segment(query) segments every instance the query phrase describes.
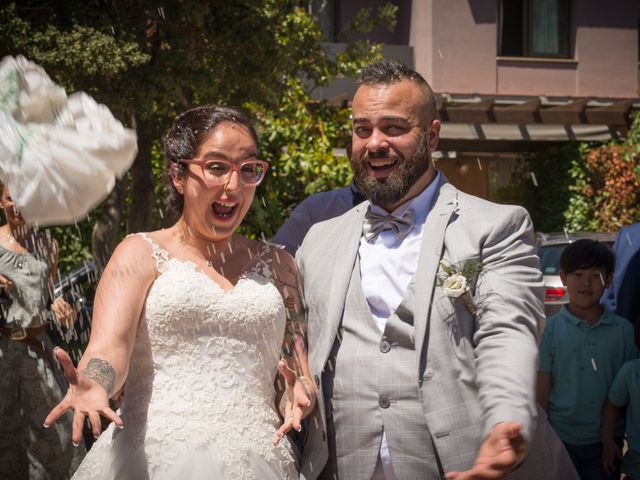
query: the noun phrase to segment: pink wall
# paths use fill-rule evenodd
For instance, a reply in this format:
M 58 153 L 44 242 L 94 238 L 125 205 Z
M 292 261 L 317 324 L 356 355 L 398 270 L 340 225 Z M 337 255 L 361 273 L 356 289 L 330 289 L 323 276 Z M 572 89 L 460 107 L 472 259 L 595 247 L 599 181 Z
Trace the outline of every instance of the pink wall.
M 581 0 L 579 9 L 574 12 L 577 25 L 575 56 L 579 63 L 575 96 L 601 96 L 626 97 L 638 95 L 638 2 L 633 0 L 617 1 L 614 8 L 610 2 L 602 2 L 598 0 Z
M 520 59 L 510 60 L 499 59 L 497 70 L 498 85 L 497 92 L 502 95 L 536 95 L 559 96 L 575 95 L 578 64 L 574 61 L 565 62 L 557 61 L 544 61 Z
M 412 33 L 410 40 L 414 50 L 416 69 L 425 76 L 435 90 L 441 92 L 495 94 L 496 82 L 496 47 L 495 8 L 482 10 L 480 18 L 476 18 L 478 10 L 471 7 L 478 1 L 460 0 L 414 0 L 412 14 Z M 494 3 L 483 1 L 490 6 Z
M 567 61 L 544 61 L 521 58 L 497 59 L 497 21 L 499 2 L 484 0 L 412 0 L 410 43 L 414 48 L 415 66 L 438 92 L 514 95 L 633 97 L 638 96 L 638 5 L 636 0 L 617 0 L 614 5 L 600 0 L 574 0 L 572 19 L 574 26 L 573 48 L 574 58 Z

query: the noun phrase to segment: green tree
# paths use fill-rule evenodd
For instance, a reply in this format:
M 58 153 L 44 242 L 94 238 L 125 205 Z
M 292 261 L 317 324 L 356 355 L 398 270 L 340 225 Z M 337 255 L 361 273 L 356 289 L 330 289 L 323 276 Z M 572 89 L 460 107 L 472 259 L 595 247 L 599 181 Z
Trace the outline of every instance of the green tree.
M 606 231 L 615 232 L 627 225 L 640 221 L 640 147 L 637 142 L 640 141 L 640 115 L 636 115 L 626 139 L 622 142 L 615 141 L 586 150 L 581 159 L 572 161 L 570 172 L 574 182 L 570 189 L 570 203 L 564 214 L 569 229 L 573 231 Z
M 502 202 L 522 205 L 529 211 L 536 230 L 544 232 L 560 232 L 565 228 L 565 220 L 564 213 L 569 206 L 571 194 L 570 187 L 575 182 L 570 173 L 572 163 L 581 160 L 581 145 L 577 143 L 569 143 L 562 146 L 549 148 L 539 152 L 532 152 L 521 155 L 519 162 L 509 187 L 502 189 L 499 193 L 499 198 Z
M 553 147 L 541 152 L 522 155 L 519 166 L 513 176 L 511 186 L 499 192 L 501 201 L 524 205 L 530 213 L 536 230 L 548 232 L 568 231 L 572 232 L 601 231 L 615 232 L 624 226 L 640 221 L 640 114 L 634 118 L 626 140 L 615 140 L 606 144 L 570 143 L 561 147 Z
M 331 154 L 334 141 L 344 142 L 348 116 L 344 110 L 332 110 L 323 102 L 310 102 L 312 89 L 329 83 L 338 76 L 351 76 L 364 64 L 379 56 L 379 47 L 363 39 L 355 40 L 354 34 L 382 24 L 393 27 L 396 8 L 389 4 L 375 11 L 368 9 L 358 14 L 339 38 L 349 41 L 345 51 L 334 57 L 322 45 L 322 34 L 305 1 L 275 0 L 168 0 L 161 5 L 147 0 L 25 0 L 0 9 L 0 56 L 21 54 L 43 66 L 53 79 L 71 91 L 83 90 L 110 107 L 121 121 L 137 130 L 139 153 L 130 172 L 90 220 L 59 232 L 62 237 L 63 266 L 86 252 L 92 243 L 95 256 L 103 262 L 123 233 L 152 229 L 162 224 L 161 204 L 163 167 L 157 142 L 176 114 L 196 104 L 215 103 L 246 106 L 264 124 L 261 133 L 267 159 L 273 162 L 272 176 L 259 190 L 265 204 L 257 201 L 244 232 L 254 235 L 271 235 L 290 207 L 309 192 L 346 183 L 348 175 L 347 160 L 335 160 Z

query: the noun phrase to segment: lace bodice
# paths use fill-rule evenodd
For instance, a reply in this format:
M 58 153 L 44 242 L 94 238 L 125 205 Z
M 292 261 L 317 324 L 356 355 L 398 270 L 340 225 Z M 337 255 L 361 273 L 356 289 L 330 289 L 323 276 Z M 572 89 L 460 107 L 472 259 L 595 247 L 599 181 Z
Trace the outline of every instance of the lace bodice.
M 143 449 L 148 472 L 153 477 L 177 464 L 194 452 L 213 448 L 225 467 L 223 478 L 236 479 L 262 478 L 252 466 L 257 456 L 279 466 L 283 479 L 295 476 L 293 456 L 287 441 L 275 449 L 270 442 L 281 420 L 275 409 L 274 384 L 285 326 L 285 308 L 279 292 L 272 282 L 270 246 L 265 244 L 255 262 L 243 275 L 232 290 L 226 292 L 193 263 L 175 259 L 144 236 L 151 243 L 159 274 L 149 290 L 139 327 L 125 387 L 125 399 L 121 411 L 125 429 L 108 431 L 120 452 Z

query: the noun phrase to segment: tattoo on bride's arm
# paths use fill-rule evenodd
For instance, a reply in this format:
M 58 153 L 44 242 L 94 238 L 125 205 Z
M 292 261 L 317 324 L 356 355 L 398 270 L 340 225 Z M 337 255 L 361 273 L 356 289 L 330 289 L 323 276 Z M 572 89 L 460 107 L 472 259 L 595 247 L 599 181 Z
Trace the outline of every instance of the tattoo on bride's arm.
M 116 373 L 110 363 L 100 358 L 91 358 L 86 367 L 81 373 L 105 388 L 105 389 L 110 397 L 113 393 L 116 379 Z
M 306 318 L 303 312 L 298 311 L 298 309 L 287 310 L 287 317 L 286 328 L 283 343 L 283 353 L 284 357 L 295 357 L 297 354 L 306 353 L 307 349 L 306 336 Z

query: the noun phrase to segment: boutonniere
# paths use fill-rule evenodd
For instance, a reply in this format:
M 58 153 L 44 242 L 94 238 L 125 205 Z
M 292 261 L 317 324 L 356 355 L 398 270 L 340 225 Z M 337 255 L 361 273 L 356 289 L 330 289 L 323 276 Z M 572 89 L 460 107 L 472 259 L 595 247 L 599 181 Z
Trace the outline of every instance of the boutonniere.
M 444 260 L 440 261 L 440 266 L 441 270 L 438 274 L 439 284 L 443 289 L 446 296 L 453 299 L 462 298 L 469 312 L 474 316 L 477 314 L 477 309 L 471 297 L 471 286 L 475 285 L 478 276 L 483 268 L 483 264 L 478 260 L 473 259 L 465 262 L 459 265 L 452 264 Z

